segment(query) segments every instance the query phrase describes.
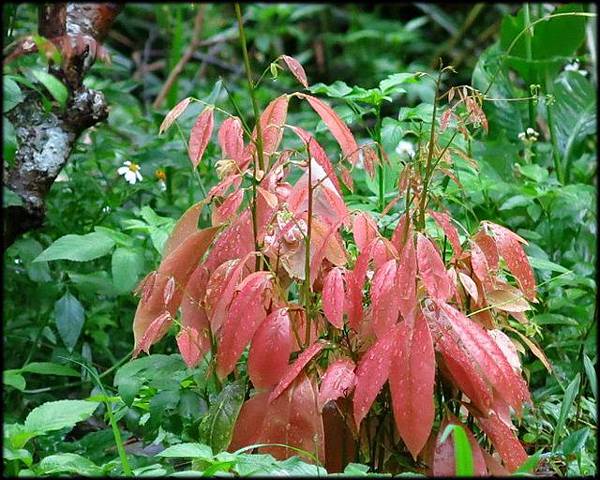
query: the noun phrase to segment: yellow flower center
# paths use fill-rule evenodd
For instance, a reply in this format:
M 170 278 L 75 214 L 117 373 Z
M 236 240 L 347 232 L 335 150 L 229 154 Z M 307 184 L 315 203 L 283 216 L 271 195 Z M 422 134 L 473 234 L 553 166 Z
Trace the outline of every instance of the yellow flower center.
M 161 169 L 157 169 L 155 172 L 155 176 L 157 180 L 161 181 L 165 181 L 166 179 L 166 175 L 165 171 Z
M 140 168 L 140 166 L 139 165 L 132 162 L 128 167 L 130 171 L 135 172 L 137 172 Z

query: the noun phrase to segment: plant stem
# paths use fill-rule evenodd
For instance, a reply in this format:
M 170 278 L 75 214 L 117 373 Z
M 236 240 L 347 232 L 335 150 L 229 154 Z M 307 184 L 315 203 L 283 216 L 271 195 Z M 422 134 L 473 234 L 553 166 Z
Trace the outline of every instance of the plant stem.
M 239 3 L 235 3 L 235 10 L 238 24 L 238 28 L 242 49 L 245 70 L 247 78 L 248 90 L 251 99 L 255 119 L 256 137 L 255 144 L 257 151 L 258 163 L 255 158 L 253 173 L 252 192 L 252 205 L 251 209 L 252 213 L 253 231 L 255 250 L 260 252 L 260 246 L 258 240 L 257 209 L 257 200 L 256 187 L 258 183 L 257 170 L 259 169 L 264 172 L 264 157 L 262 131 L 260 120 L 260 115 L 256 98 L 254 84 L 252 78 L 252 72 L 249 59 L 245 33 L 243 26 L 243 20 Z M 260 270 L 262 263 L 262 256 L 256 256 L 256 270 Z
M 561 168 L 559 154 L 559 149 L 556 138 L 553 118 L 551 105 L 549 105 L 546 99 L 546 108 L 548 127 L 549 132 L 552 145 L 552 151 L 553 163 L 557 179 L 558 179 L 559 183 L 564 184 L 566 171 L 563 172 L 563 169 Z M 549 87 L 550 89 L 552 83 L 547 74 L 545 84 L 546 82 L 545 89 L 547 93 Z M 565 165 L 565 170 L 566 170 L 567 165 Z
M 425 225 L 425 212 L 428 190 L 428 184 L 433 173 L 431 166 L 435 142 L 435 127 L 437 111 L 437 105 L 439 93 L 439 89 L 442 75 L 442 65 L 440 59 L 440 70 L 436 82 L 434 100 L 431 126 L 427 157 L 424 180 L 422 185 L 423 189 L 421 194 L 419 218 L 418 223 L 418 228 L 423 229 Z
M 304 291 L 306 315 L 306 324 L 305 343 L 308 348 L 310 340 L 310 332 L 312 317 L 311 286 L 310 250 L 311 244 L 312 215 L 313 205 L 313 200 L 312 196 L 313 192 L 312 181 L 312 163 L 309 144 L 307 144 L 308 180 L 308 201 L 307 224 L 307 233 L 305 237 L 305 272 Z
M 523 7 L 524 25 L 526 29 L 526 32 L 524 40 L 525 46 L 525 53 L 526 59 L 529 63 L 529 67 L 528 72 L 531 68 L 531 62 L 533 58 L 532 53 L 532 43 L 533 29 L 530 28 L 531 24 L 530 9 L 529 3 L 525 3 Z M 529 119 L 529 127 L 534 128 L 535 130 L 536 122 L 535 107 L 533 99 L 530 97 L 528 101 Z
M 378 196 L 379 210 L 383 211 L 385 207 L 385 179 L 384 174 L 383 161 L 381 149 L 381 122 L 380 105 L 377 105 L 376 112 L 377 119 L 376 122 L 374 139 L 377 145 L 377 151 L 379 162 L 377 167 L 378 179 Z

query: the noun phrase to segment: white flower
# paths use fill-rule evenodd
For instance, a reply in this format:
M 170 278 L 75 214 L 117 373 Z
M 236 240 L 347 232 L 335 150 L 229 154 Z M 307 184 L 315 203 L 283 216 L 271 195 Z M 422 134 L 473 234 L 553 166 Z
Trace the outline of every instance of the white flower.
M 129 161 L 125 161 L 124 166 L 120 167 L 117 171 L 118 174 L 124 176 L 125 180 L 130 184 L 134 184 L 138 181 L 142 181 L 143 177 L 139 171 L 140 168 L 138 164 Z
M 573 71 L 578 73 L 584 76 L 585 76 L 589 73 L 587 71 L 579 69 L 580 65 L 579 60 L 576 59 L 574 62 L 568 64 L 564 67 L 564 71 Z
M 521 132 L 518 134 L 518 138 L 522 141 L 528 143 L 532 143 L 537 141 L 539 137 L 539 132 L 530 127 L 528 127 L 525 132 Z
M 402 140 L 403 141 L 400 141 L 395 150 L 400 156 L 406 155 L 410 158 L 413 158 L 415 156 L 415 152 L 413 144 L 411 142 Z

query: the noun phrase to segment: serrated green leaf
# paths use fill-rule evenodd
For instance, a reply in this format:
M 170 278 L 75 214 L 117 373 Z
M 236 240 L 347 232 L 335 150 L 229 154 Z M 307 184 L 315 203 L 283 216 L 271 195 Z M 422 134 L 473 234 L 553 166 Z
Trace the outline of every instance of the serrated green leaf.
M 54 312 L 57 329 L 62 340 L 69 350 L 72 351 L 80 335 L 85 319 L 84 309 L 80 303 L 74 296 L 68 292 L 56 302 Z
M 61 400 L 44 403 L 30 412 L 25 421 L 24 426 L 28 431 L 33 432 L 42 433 L 74 426 L 75 424 L 88 418 L 94 413 L 99 404 L 98 402 L 91 402 L 83 400 Z
M 60 260 L 67 260 L 83 262 L 92 260 L 103 256 L 110 252 L 114 246 L 114 241 L 110 238 L 103 234 L 98 232 L 95 232 L 83 235 L 68 234 L 58 239 L 32 261 L 34 262 Z

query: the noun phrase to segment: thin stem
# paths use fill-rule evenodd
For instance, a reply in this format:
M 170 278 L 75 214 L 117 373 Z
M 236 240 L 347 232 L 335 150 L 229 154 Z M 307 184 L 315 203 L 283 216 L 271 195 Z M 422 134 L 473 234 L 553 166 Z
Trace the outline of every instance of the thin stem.
M 425 222 L 425 212 L 428 190 L 428 184 L 433 173 L 431 166 L 435 142 L 435 129 L 437 110 L 437 99 L 439 92 L 440 84 L 443 70 L 441 60 L 440 61 L 440 70 L 436 82 L 434 100 L 431 126 L 427 160 L 425 170 L 425 175 L 423 183 L 423 189 L 421 195 L 420 208 L 418 226 L 420 229 L 424 228 Z
M 529 3 L 525 3 L 523 9 L 524 22 L 527 32 L 524 39 L 525 47 L 525 55 L 527 60 L 529 64 L 533 58 L 532 53 L 532 42 L 533 30 L 529 28 L 531 23 L 530 16 L 530 7 Z M 529 125 L 531 128 L 535 128 L 536 122 L 535 107 L 534 102 L 532 98 L 528 99 L 529 121 Z
M 310 341 L 310 333 L 312 317 L 311 292 L 311 279 L 310 256 L 312 222 L 313 204 L 312 169 L 312 164 L 310 152 L 310 145 L 307 143 L 308 181 L 308 201 L 307 224 L 307 233 L 305 239 L 305 279 L 304 286 L 305 306 L 307 314 L 305 341 L 306 346 L 308 346 Z
M 251 98 L 255 120 L 256 136 L 255 144 L 257 149 L 258 165 L 255 158 L 253 173 L 252 192 L 252 208 L 251 206 L 255 250 L 260 252 L 260 246 L 258 240 L 257 207 L 257 200 L 256 187 L 258 182 L 257 175 L 257 170 L 259 169 L 264 172 L 264 157 L 262 131 L 258 106 L 255 93 L 255 87 L 252 78 L 252 72 L 249 59 L 245 33 L 244 34 L 243 22 L 239 3 L 235 3 L 235 10 L 237 19 L 246 75 L 247 77 L 248 91 Z M 261 269 L 262 257 L 257 256 L 256 261 L 256 270 Z
M 375 139 L 377 146 L 377 151 L 379 162 L 377 167 L 378 179 L 378 196 L 379 210 L 383 211 L 385 207 L 385 179 L 384 174 L 383 161 L 381 149 L 381 122 L 380 105 L 377 105 L 376 110 L 376 118 L 375 135 Z

